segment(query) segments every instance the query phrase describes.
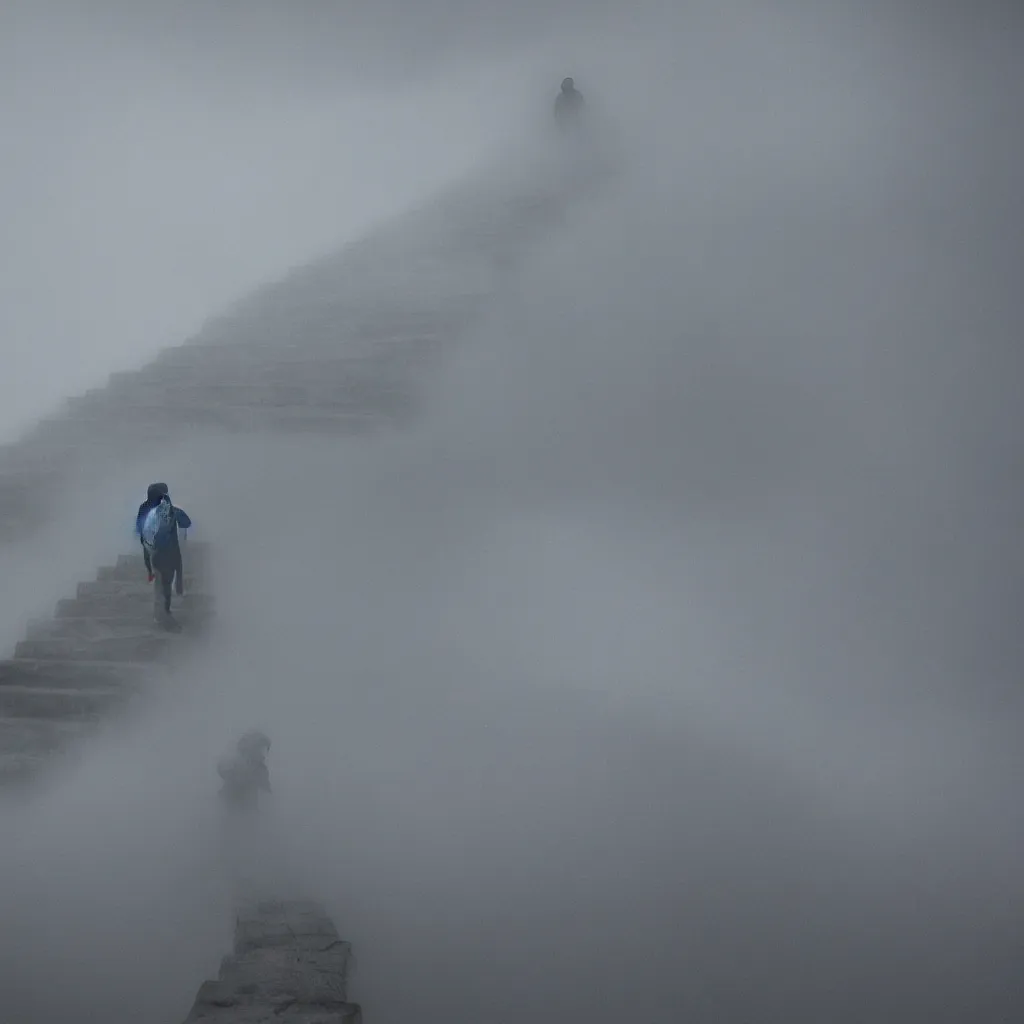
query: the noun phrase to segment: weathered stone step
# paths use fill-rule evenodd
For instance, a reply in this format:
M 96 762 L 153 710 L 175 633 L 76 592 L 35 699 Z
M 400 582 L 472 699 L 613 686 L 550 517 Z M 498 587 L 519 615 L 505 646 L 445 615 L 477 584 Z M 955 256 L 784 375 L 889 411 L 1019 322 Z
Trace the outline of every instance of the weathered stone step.
M 345 999 L 345 968 L 324 954 L 301 954 L 290 950 L 262 951 L 244 956 L 224 958 L 219 980 L 204 983 L 197 996 L 193 1013 L 189 1020 L 252 1022 L 275 1019 L 277 1009 L 288 1006 L 287 1020 L 357 1024 L 361 1019 L 360 1008 Z M 219 1015 L 220 1011 L 231 1007 L 235 1015 Z
M 256 903 L 240 911 L 236 924 L 234 943 L 234 953 L 242 954 L 261 949 L 269 949 L 284 946 L 314 952 L 337 948 L 341 941 L 333 922 L 321 905 L 310 901 L 265 901 Z
M 394 412 L 387 416 L 381 415 L 378 411 L 336 414 L 324 413 L 310 413 L 301 409 L 267 411 L 253 410 L 240 410 L 233 416 L 222 416 L 218 422 L 220 428 L 230 432 L 247 432 L 266 431 L 323 435 L 347 437 L 365 434 L 409 413 L 403 409 Z
M 353 436 L 366 434 L 388 423 L 388 418 L 375 411 L 368 413 L 336 414 L 311 414 L 301 409 L 275 410 L 269 413 L 262 413 L 245 425 L 245 429 L 292 433 L 327 434 L 341 436 Z
M 26 631 L 26 639 L 78 638 L 93 639 L 132 636 L 165 635 L 163 630 L 152 621 L 151 605 L 146 615 L 90 617 L 70 617 L 34 620 L 29 622 Z M 176 618 L 193 634 L 207 624 L 203 617 L 190 618 L 176 614 Z
M 15 658 L 26 658 L 44 660 L 128 662 L 142 662 L 159 661 L 168 657 L 181 634 L 159 633 L 92 638 L 86 637 L 61 637 L 28 639 L 18 642 L 15 648 Z
M 291 409 L 302 409 L 312 413 L 322 408 L 326 414 L 385 412 L 394 405 L 403 401 L 405 388 L 399 383 L 383 386 L 361 382 L 333 396 L 299 402 L 271 403 L 254 394 L 247 401 L 239 394 L 234 401 L 224 401 L 198 393 L 176 393 L 149 400 L 138 399 L 116 403 L 107 403 L 97 408 L 75 408 L 74 419 L 85 427 L 117 416 L 154 417 L 173 415 L 198 424 L 209 423 L 233 422 L 238 418 Z
M 145 579 L 144 560 L 140 544 L 138 551 L 128 554 L 119 554 L 115 566 L 105 566 L 97 573 L 97 578 L 104 578 L 110 574 L 115 578 L 136 578 L 141 575 Z M 187 540 L 180 544 L 186 573 L 202 574 L 208 569 L 209 549 L 206 542 L 194 540 Z
M 97 716 L 125 701 L 129 696 L 124 689 L 94 689 L 74 688 L 62 689 L 34 686 L 12 686 L 0 687 L 0 716 L 59 719 Z
M 117 565 L 113 566 L 103 566 L 97 571 L 96 582 L 104 582 L 147 583 L 146 571 L 140 556 L 137 564 L 126 566 Z M 186 588 L 194 588 L 202 586 L 204 574 L 193 564 L 193 560 L 189 559 L 185 566 L 184 580 Z
M 209 541 L 189 539 L 181 542 L 182 556 L 189 559 L 190 564 L 199 565 L 207 558 L 210 553 Z M 123 553 L 118 556 L 116 565 L 120 568 L 136 568 L 144 572 L 144 563 L 140 544 L 139 551 L 130 553 Z
M 362 1024 L 363 1018 L 359 1004 L 346 1004 L 329 1008 L 312 1005 L 304 1006 L 288 997 L 281 997 L 276 1002 L 258 1001 L 247 995 L 237 996 L 223 990 L 221 983 L 210 981 L 203 984 L 186 1024 L 277 1024 L 280 1020 L 291 1024 Z
M 55 751 L 71 745 L 71 740 L 98 724 L 105 714 L 169 679 L 172 656 L 192 636 L 202 635 L 214 608 L 211 595 L 197 588 L 174 601 L 175 617 L 184 628 L 180 633 L 170 633 L 153 624 L 154 588 L 145 581 L 141 552 L 122 558 L 117 565 L 99 571 L 97 580 L 78 587 L 76 598 L 60 600 L 55 619 L 31 621 L 25 639 L 15 646 L 15 657 L 0 662 L 0 784 L 31 779 Z M 190 588 L 199 586 L 201 578 L 195 571 L 207 552 L 206 544 L 197 544 L 194 552 L 186 545 L 186 564 L 193 571 L 185 579 Z M 126 579 L 128 571 L 138 575 Z
M 396 386 L 395 381 L 380 372 L 367 372 L 352 361 L 339 374 L 331 364 L 310 363 L 295 365 L 303 375 L 293 372 L 290 379 L 267 374 L 258 366 L 236 371 L 232 382 L 190 382 L 177 384 L 165 381 L 137 382 L 128 393 L 112 396 L 109 392 L 100 396 L 105 402 L 114 399 L 123 407 L 154 409 L 167 405 L 182 407 L 260 406 L 273 407 L 326 405 L 330 407 L 347 405 L 352 399 L 385 393 Z
M 124 689 L 133 691 L 141 689 L 160 677 L 164 670 L 162 666 L 142 666 L 134 663 L 93 661 L 85 662 L 72 662 L 50 659 L 15 658 L 0 661 L 0 689 L 7 686 L 36 687 L 55 689 Z
M 151 586 L 143 596 L 134 593 L 103 597 L 94 597 L 86 600 L 74 598 L 61 599 L 57 602 L 56 617 L 128 617 L 151 618 L 153 614 L 153 595 Z M 209 614 L 213 609 L 213 595 L 199 592 L 174 597 L 173 609 L 176 617 L 183 618 L 187 616 Z
M 211 428 L 229 432 L 247 431 L 256 429 L 297 431 L 336 436 L 350 436 L 396 420 L 404 423 L 417 408 L 408 394 L 397 392 L 372 400 L 362 400 L 343 412 L 329 407 L 323 411 L 311 406 L 274 408 L 255 405 L 247 406 L 197 406 L 193 408 L 180 407 L 173 410 L 178 426 L 183 429 Z M 168 413 L 166 410 L 134 409 L 131 414 L 136 418 Z M 83 424 L 82 428 L 97 429 L 93 423 Z
M 350 380 L 371 381 L 387 377 L 389 372 L 407 360 L 437 353 L 451 332 L 436 329 L 422 320 L 400 324 L 388 323 L 382 328 L 364 324 L 350 325 L 344 347 L 337 345 L 337 323 L 328 321 L 325 338 L 306 338 L 298 346 L 280 342 L 261 352 L 254 348 L 248 338 L 245 346 L 189 347 L 166 351 L 147 367 L 111 381 L 110 388 L 96 391 L 92 398 L 96 399 L 113 393 L 118 396 L 153 395 L 173 389 L 231 387 L 235 388 L 300 386 L 312 383 L 334 387 Z
M 90 735 L 96 729 L 96 720 L 91 718 L 67 718 L 61 719 L 25 717 L 0 717 L 0 786 L 29 778 L 58 752 L 69 747 L 74 742 Z
M 362 1024 L 361 1008 L 347 999 L 347 984 L 351 953 L 350 944 L 339 939 L 333 923 L 321 905 L 305 901 L 260 901 L 241 908 L 236 919 L 234 953 L 222 959 L 218 979 L 202 984 L 186 1024 L 200 1021 L 227 1024 L 267 1024 L 283 1016 L 290 1022 L 316 1024 Z
M 123 595 L 152 600 L 153 596 L 153 584 L 148 582 L 144 576 L 134 579 L 109 579 L 79 582 L 76 589 L 76 598 L 80 600 L 103 599 L 110 597 L 118 597 Z M 189 577 L 186 572 L 184 583 L 186 593 L 191 589 Z
M 45 752 L 57 749 L 76 739 L 94 732 L 95 723 L 82 719 L 33 718 L 25 715 L 13 718 L 0 716 L 0 749 L 6 752 L 19 753 L 28 751 L 37 752 Z
M 349 943 L 339 943 L 337 948 L 329 952 L 304 952 L 293 949 L 264 949 L 224 958 L 220 974 L 222 982 L 235 989 L 263 995 L 272 999 L 277 993 L 286 994 L 296 972 L 300 970 L 306 974 L 300 991 L 289 993 L 298 997 L 299 1002 L 320 1005 L 344 1006 L 346 999 L 346 977 L 350 954 Z

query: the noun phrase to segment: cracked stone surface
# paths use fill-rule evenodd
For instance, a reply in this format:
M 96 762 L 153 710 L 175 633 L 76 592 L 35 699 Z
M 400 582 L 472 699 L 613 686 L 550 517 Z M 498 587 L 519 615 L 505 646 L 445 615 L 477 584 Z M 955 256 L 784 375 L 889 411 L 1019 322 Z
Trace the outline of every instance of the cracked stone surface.
M 321 904 L 308 901 L 274 901 L 252 902 L 237 913 L 233 953 L 223 958 L 217 979 L 202 984 L 185 1024 L 203 1021 L 213 1024 L 258 1024 L 284 1019 L 294 1024 L 362 1024 L 361 1008 L 348 1000 L 347 986 L 351 962 L 351 946 L 340 938 L 333 922 Z

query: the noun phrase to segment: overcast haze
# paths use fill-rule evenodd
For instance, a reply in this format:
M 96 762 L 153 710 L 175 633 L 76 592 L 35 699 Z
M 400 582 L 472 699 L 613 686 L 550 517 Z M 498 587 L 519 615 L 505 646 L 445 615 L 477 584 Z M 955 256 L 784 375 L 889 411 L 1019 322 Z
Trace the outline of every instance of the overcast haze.
M 1019 491 L 1021 332 L 1020 18 L 1008 5 L 901 13 L 845 5 L 636 6 L 630 16 L 563 5 L 492 5 L 501 26 L 428 1 L 360 18 L 331 60 L 329 5 L 253 5 L 95 6 L 95 18 L 16 7 L 20 58 L 4 66 L 5 118 L 24 142 L 0 172 L 5 215 L 3 327 L 21 383 L 0 382 L 8 430 L 72 392 L 179 339 L 232 298 L 485 167 L 496 204 L 531 190 L 559 196 L 562 207 L 489 297 L 482 320 L 423 387 L 424 414 L 402 434 L 350 441 L 213 438 L 95 482 L 91 501 L 117 520 L 150 478 L 164 478 L 217 550 L 218 641 L 141 720 L 97 741 L 75 774 L 29 808 L 3 812 L 0 978 L 12 1021 L 178 1022 L 230 943 L 229 905 L 241 871 L 280 893 L 324 898 L 360 963 L 353 987 L 369 1022 L 786 1022 L 1000 1024 L 1019 1018 L 1022 895 Z M 270 733 L 274 799 L 244 855 L 226 843 L 214 804 L 216 756 L 253 723 Z M 562 75 L 572 74 L 600 114 L 617 173 L 576 192 L 539 139 Z M 33 555 L 3 551 L 4 635 L 119 546 L 113 526 L 72 554 L 41 537 Z M 255 481 L 262 519 L 237 518 L 233 501 Z

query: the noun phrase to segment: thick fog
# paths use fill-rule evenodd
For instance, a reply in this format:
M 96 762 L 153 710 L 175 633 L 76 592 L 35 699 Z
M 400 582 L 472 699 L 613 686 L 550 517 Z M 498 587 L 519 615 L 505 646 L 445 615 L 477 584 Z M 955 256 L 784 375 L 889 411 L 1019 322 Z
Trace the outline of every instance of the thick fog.
M 0 437 L 22 430 L 66 396 L 103 383 L 110 371 L 141 366 L 159 350 L 198 331 L 206 317 L 291 267 L 328 251 L 425 196 L 480 158 L 518 117 L 517 97 L 492 88 L 503 67 L 480 70 L 466 57 L 444 78 L 394 84 L 380 78 L 354 82 L 307 72 L 296 54 L 289 67 L 264 67 L 260 48 L 202 33 L 203 18 L 185 19 L 192 36 L 181 41 L 154 8 L 103 3 L 66 6 L 11 0 L 0 6 L 0 133 L 4 141 L 0 175 L 0 329 L 6 366 L 0 378 Z M 170 3 L 165 13 L 172 24 L 185 9 Z M 221 55 L 223 67 L 203 47 L 203 39 Z M 264 30 L 264 50 L 281 37 Z M 238 28 L 255 30 L 252 14 Z M 493 89 L 486 103 L 476 89 Z
M 265 144 L 278 161 L 241 196 L 225 181 L 258 133 L 231 135 L 231 113 L 303 68 L 278 52 L 264 74 L 234 51 L 219 79 L 208 56 L 227 46 L 210 26 L 202 72 L 240 106 L 204 104 L 164 68 L 164 113 L 207 119 L 189 179 L 206 213 L 189 222 L 174 195 L 166 232 L 195 231 L 203 262 L 181 261 L 187 280 L 134 268 L 130 317 L 153 349 L 166 340 L 180 290 L 199 321 L 223 297 L 354 232 L 364 207 L 330 189 L 326 164 L 348 151 L 338 140 L 316 148 L 317 188 L 300 188 L 307 142 L 335 110 L 376 122 L 359 165 L 377 217 L 416 203 L 418 187 L 523 153 L 532 101 L 541 130 L 560 77 L 571 73 L 601 115 L 616 173 L 576 194 L 489 300 L 484 318 L 423 388 L 425 414 L 404 432 L 350 441 L 212 438 L 97 482 L 91 500 L 117 519 L 150 478 L 162 478 L 216 548 L 217 640 L 130 726 L 110 726 L 70 776 L 30 806 L 4 811 L 1 978 L 12 1020 L 178 1021 L 230 942 L 230 904 L 247 887 L 324 899 L 359 959 L 353 990 L 370 1022 L 670 1021 L 1003 1022 L 1019 1017 L 1022 817 L 1018 522 L 1021 216 L 1018 123 L 1020 23 L 1007 7 L 921 14 L 759 7 L 660 13 L 651 4 L 629 17 L 560 9 L 531 23 L 529 6 L 503 44 L 467 29 L 451 67 L 425 59 L 407 84 L 330 77 L 318 43 L 308 95 L 295 83 Z M 253 835 L 228 835 L 217 814 L 215 758 L 252 724 L 270 733 L 273 797 Z M 138 193 L 148 172 L 169 189 L 163 131 L 141 169 L 95 165 Z M 152 22 L 127 19 L 115 51 L 149 68 Z M 40 545 L 39 573 L 66 591 L 79 566 Z M 112 342 L 80 365 L 83 377 L 129 357 Z M 380 24 L 377 55 L 387 63 L 409 44 Z M 187 52 L 191 28 L 178 22 L 165 52 Z M 251 243 L 234 266 L 233 231 L 244 221 Z M 113 290 L 105 265 L 87 260 L 98 287 Z M 117 546 L 98 529 L 93 563 Z M 72 264 L 54 294 L 75 294 Z

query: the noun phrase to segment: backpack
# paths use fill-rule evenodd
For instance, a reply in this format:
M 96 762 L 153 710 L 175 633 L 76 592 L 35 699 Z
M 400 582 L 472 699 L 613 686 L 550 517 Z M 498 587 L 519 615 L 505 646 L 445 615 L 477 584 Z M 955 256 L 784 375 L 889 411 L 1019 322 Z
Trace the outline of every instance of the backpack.
M 173 507 L 169 499 L 165 496 L 158 506 L 149 511 L 144 520 L 141 534 L 143 543 L 148 551 L 152 553 L 164 550 L 172 544 L 176 534 L 176 520 Z

